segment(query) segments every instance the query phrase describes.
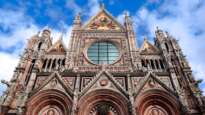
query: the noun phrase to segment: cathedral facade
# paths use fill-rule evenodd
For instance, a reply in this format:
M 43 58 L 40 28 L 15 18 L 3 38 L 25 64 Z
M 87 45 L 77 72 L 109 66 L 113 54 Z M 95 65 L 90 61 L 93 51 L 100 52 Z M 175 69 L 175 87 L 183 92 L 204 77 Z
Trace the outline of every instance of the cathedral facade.
M 120 24 L 103 6 L 100 11 L 85 24 L 81 23 L 80 15 L 76 16 L 73 23 L 73 29 L 68 48 L 64 44 L 61 36 L 56 43 L 52 43 L 51 30 L 48 28 L 43 29 L 41 33 L 36 34 L 29 39 L 26 47 L 15 70 L 12 78 L 9 82 L 3 81 L 8 87 L 1 99 L 0 108 L 0 115 L 205 115 L 205 100 L 198 86 L 199 81 L 195 81 L 190 67 L 176 39 L 167 33 L 157 28 L 155 32 L 154 44 L 152 44 L 145 38 L 141 47 L 136 46 L 137 42 L 130 17 L 125 15 L 124 20 L 124 24 Z

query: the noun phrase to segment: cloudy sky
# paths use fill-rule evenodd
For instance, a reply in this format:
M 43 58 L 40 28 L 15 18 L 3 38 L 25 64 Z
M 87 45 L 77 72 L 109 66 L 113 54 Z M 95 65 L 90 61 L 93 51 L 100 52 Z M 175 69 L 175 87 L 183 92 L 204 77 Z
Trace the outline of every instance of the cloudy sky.
M 103 2 L 107 10 L 121 23 L 123 23 L 124 16 L 123 12 L 128 11 L 133 21 L 139 47 L 141 44 L 144 36 L 148 36 L 149 40 L 153 41 L 155 31 L 157 26 L 166 31 L 167 31 L 177 39 L 178 39 L 183 51 L 187 58 L 193 70 L 193 73 L 196 79 L 204 79 L 200 86 L 203 91 L 205 91 L 205 0 L 64 0 L 15 0 L 0 0 L 0 70 L 0 79 L 8 80 L 12 77 L 13 71 L 19 60 L 19 56 L 22 52 L 26 44 L 27 40 L 30 37 L 46 26 L 52 27 L 52 36 L 54 41 L 57 39 L 62 31 L 66 29 L 66 32 L 63 39 L 66 45 L 68 44 L 72 27 L 73 18 L 77 13 L 81 13 L 83 22 L 85 22 L 92 16 L 96 14 L 99 9 L 99 3 Z M 0 88 L 1 94 L 5 87 L 1 83 Z

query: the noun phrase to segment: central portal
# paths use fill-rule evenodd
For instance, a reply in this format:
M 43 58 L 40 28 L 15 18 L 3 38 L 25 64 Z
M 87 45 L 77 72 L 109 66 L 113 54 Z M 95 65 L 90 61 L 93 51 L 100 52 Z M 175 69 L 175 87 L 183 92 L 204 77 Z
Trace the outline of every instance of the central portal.
M 126 98 L 117 92 L 111 90 L 105 89 L 100 89 L 102 90 L 97 90 L 93 91 L 86 95 L 82 97 L 80 101 L 79 102 L 79 108 L 78 115 L 129 115 L 128 110 L 128 104 Z

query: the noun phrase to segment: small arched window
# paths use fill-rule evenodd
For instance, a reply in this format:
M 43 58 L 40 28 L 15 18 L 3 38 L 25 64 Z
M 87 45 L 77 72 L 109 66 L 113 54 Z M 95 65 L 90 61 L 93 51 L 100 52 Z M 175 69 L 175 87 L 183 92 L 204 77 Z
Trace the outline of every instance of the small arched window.
M 158 60 L 160 61 L 160 65 L 163 70 L 164 68 L 164 66 L 162 60 Z
M 62 61 L 62 65 L 65 66 L 65 57 Z
M 41 41 L 38 46 L 38 51 L 41 49 L 42 43 Z
M 145 67 L 145 63 L 143 59 L 141 61 L 143 67 Z
M 152 69 L 155 69 L 155 66 L 153 60 L 149 60 L 151 61 L 151 65 Z
M 47 59 L 45 59 L 43 63 L 42 69 L 43 68 L 44 69 L 46 65 L 47 61 Z
M 56 66 L 56 60 L 55 58 L 52 65 L 52 69 L 54 69 Z
M 47 67 L 49 68 L 51 64 L 51 59 L 49 59 L 48 66 Z
M 157 60 L 155 60 L 156 68 L 159 69 L 159 64 Z
M 167 43 L 165 43 L 166 50 L 169 51 L 169 47 Z

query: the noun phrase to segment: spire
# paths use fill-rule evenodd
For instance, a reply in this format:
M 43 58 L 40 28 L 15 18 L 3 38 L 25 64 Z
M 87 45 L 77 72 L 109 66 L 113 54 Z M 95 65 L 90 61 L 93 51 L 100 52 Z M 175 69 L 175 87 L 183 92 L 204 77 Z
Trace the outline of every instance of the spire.
M 59 37 L 59 40 L 62 41 L 63 39 L 63 33 L 62 31 Z
M 78 13 L 75 17 L 73 27 L 75 29 L 79 29 L 81 26 L 81 20 L 80 13 Z
M 133 28 L 133 24 L 130 18 L 129 14 L 130 13 L 126 11 L 124 12 L 125 18 L 125 20 L 124 25 L 126 29 L 127 33 L 127 36 L 131 45 L 131 50 L 136 50 L 137 44 L 135 36 L 135 33 Z
M 147 42 L 148 42 L 147 37 L 148 36 L 144 36 L 144 41 Z
M 157 25 L 155 33 L 158 33 L 163 32 Z
M 133 27 L 131 19 L 129 15 L 129 12 L 128 11 L 124 11 L 125 20 L 124 24 L 125 22 L 125 26 L 127 30 L 133 30 Z
M 128 18 L 129 16 L 129 12 L 128 11 L 124 11 L 125 18 Z
M 156 29 L 155 33 L 156 37 L 155 36 L 155 41 L 161 41 L 165 39 L 166 39 L 166 37 L 163 31 L 157 26 Z

